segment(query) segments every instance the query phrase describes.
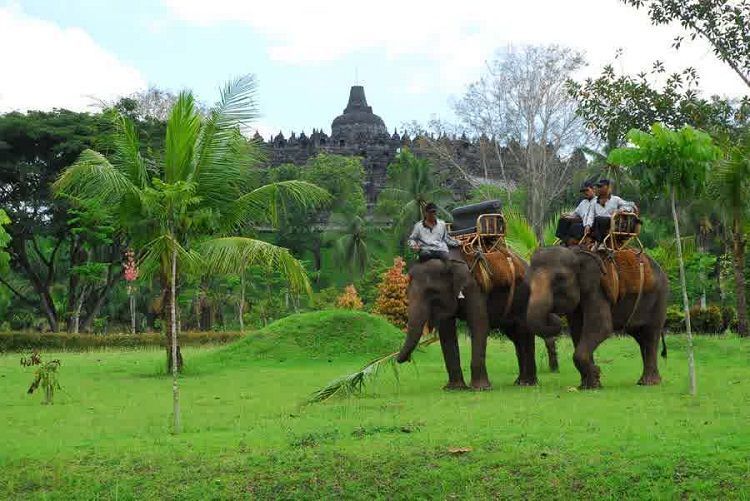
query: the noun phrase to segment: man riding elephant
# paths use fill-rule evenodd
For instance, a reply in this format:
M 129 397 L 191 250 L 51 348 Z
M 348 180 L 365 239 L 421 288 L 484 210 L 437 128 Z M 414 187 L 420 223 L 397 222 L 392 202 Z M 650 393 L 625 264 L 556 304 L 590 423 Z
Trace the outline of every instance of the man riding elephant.
M 409 239 L 410 246 L 421 255 L 419 261 L 411 266 L 408 290 L 408 321 L 406 339 L 397 359 L 399 363 L 407 361 L 418 344 L 425 325 L 437 328 L 448 377 L 447 389 L 467 388 L 462 374 L 456 326 L 456 319 L 466 320 L 471 336 L 471 386 L 475 389 L 489 389 L 490 385 L 485 363 L 488 332 L 490 328 L 500 328 L 514 342 L 520 371 L 515 384 L 534 385 L 537 381 L 534 348 L 534 335 L 526 324 L 526 306 L 528 299 L 528 287 L 523 278 L 526 266 L 519 257 L 517 274 L 513 274 L 511 281 L 484 291 L 467 265 L 466 257 L 458 247 L 459 242 L 449 236 L 444 222 L 437 219 L 435 204 L 427 204 L 423 221 L 417 222 Z M 560 332 L 559 321 L 556 326 L 546 326 L 540 333 L 552 337 Z M 487 254 L 490 261 L 496 254 Z M 504 256 L 501 263 L 507 263 Z
M 623 331 L 635 338 L 639 345 L 643 364 L 643 372 L 638 383 L 645 385 L 659 384 L 661 380 L 658 368 L 658 347 L 660 338 L 664 343 L 662 330 L 665 322 L 669 287 L 667 276 L 652 258 L 633 249 L 620 250 L 613 253 L 612 261 L 606 261 L 597 253 L 576 247 L 555 246 L 538 249 L 532 257 L 527 278 L 531 290 L 527 311 L 527 320 L 532 329 L 543 329 L 548 325 L 558 323 L 558 316 L 566 316 L 575 348 L 573 360 L 580 374 L 582 388 L 600 388 L 600 369 L 594 362 L 594 352 L 599 344 L 612 335 L 613 331 Z M 661 356 L 666 356 L 665 346 Z

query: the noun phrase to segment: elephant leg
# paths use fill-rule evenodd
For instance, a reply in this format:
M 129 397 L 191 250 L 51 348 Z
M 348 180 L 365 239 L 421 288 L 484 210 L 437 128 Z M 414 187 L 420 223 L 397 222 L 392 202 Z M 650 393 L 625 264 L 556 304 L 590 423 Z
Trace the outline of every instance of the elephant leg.
M 441 347 L 448 376 L 448 382 L 443 388 L 447 390 L 462 389 L 468 389 L 464 379 L 460 364 L 460 355 L 457 335 L 456 330 L 456 321 L 454 317 L 440 322 L 439 329 L 439 336 Z
M 516 385 L 525 386 L 533 386 L 537 384 L 536 364 L 535 355 L 535 340 L 533 335 L 524 329 L 514 329 L 508 331 L 508 336 L 514 343 L 519 366 L 519 375 L 515 382 Z
M 639 385 L 657 385 L 661 383 L 661 378 L 658 368 L 658 350 L 661 331 L 650 326 L 647 326 L 632 334 L 638 343 L 641 351 L 643 366 L 643 372 L 641 377 L 638 382 Z
M 550 337 L 548 338 L 544 338 L 544 341 L 548 356 L 548 362 L 550 371 L 554 373 L 559 373 L 559 365 L 557 352 L 556 345 L 557 337 Z
M 592 389 L 601 387 L 600 376 L 601 371 L 594 361 L 594 352 L 598 345 L 608 337 L 606 333 L 597 332 L 592 335 L 582 337 L 575 349 L 574 356 L 574 363 L 581 376 L 581 389 Z

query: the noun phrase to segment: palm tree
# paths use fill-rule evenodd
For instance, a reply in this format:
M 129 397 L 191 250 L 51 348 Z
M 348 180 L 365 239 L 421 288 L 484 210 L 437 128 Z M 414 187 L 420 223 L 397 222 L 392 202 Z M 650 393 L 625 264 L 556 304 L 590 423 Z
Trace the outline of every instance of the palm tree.
M 556 239 L 555 234 L 556 225 L 558 217 L 550 218 L 543 230 L 543 235 L 542 242 L 538 239 L 533 227 L 526 217 L 516 210 L 504 210 L 505 226 L 505 238 L 507 246 L 525 260 L 529 261 L 535 250 L 540 247 L 552 245 Z
M 687 125 L 676 131 L 670 130 L 662 124 L 657 123 L 652 126 L 650 133 L 634 129 L 628 133 L 627 138 L 633 147 L 619 148 L 612 151 L 608 157 L 611 163 L 633 167 L 633 176 L 639 179 L 643 191 L 655 195 L 665 194 L 669 197 L 675 233 L 675 238 L 686 325 L 688 344 L 688 361 L 691 395 L 695 395 L 697 390 L 692 335 L 682 243 L 679 225 L 679 216 L 677 200 L 687 200 L 700 194 L 704 188 L 711 165 L 717 159 L 719 152 L 709 135 Z
M 368 236 L 364 220 L 358 215 L 349 216 L 339 215 L 334 215 L 331 219 L 331 224 L 335 226 L 340 225 L 342 230 L 335 232 L 339 234 L 335 239 L 335 247 L 336 251 L 351 273 L 352 280 L 366 271 L 369 258 L 369 254 L 367 242 Z
M 721 201 L 721 208 L 729 222 L 729 226 L 732 237 L 732 248 L 736 293 L 736 305 L 738 321 L 738 333 L 742 336 L 748 336 L 748 325 L 744 270 L 745 266 L 746 228 L 748 205 L 747 195 L 750 189 L 750 132 L 746 132 L 735 144 L 725 143 L 724 155 L 713 172 L 709 185 L 709 189 L 714 198 Z
M 394 229 L 401 239 L 414 222 L 422 219 L 422 208 L 429 202 L 434 202 L 439 206 L 450 198 L 450 191 L 439 186 L 436 176 L 428 159 L 418 158 L 405 146 L 399 153 L 394 161 L 389 167 L 389 178 L 388 187 L 381 192 L 379 203 L 389 211 L 394 212 Z M 441 208 L 442 213 L 448 214 Z
M 173 379 L 174 431 L 180 430 L 177 373 L 183 365 L 177 338 L 177 316 L 176 293 L 180 275 L 206 268 L 206 259 L 193 244 L 202 239 L 231 235 L 253 223 L 276 223 L 287 202 L 305 206 L 315 205 L 327 197 L 325 191 L 311 184 L 297 181 L 274 183 L 250 190 L 248 165 L 260 156 L 256 144 L 247 142 L 240 134 L 240 128 L 256 117 L 254 77 L 249 74 L 226 85 L 216 106 L 204 116 L 200 113 L 190 92 L 182 92 L 171 109 L 167 122 L 164 152 L 154 158 L 146 157 L 134 124 L 126 117 L 115 113 L 114 149 L 109 158 L 93 150 L 85 150 L 74 164 L 66 170 L 53 185 L 57 193 L 85 202 L 92 202 L 111 207 L 120 215 L 120 224 L 138 252 L 142 275 L 159 277 L 162 284 L 169 364 Z M 283 271 L 290 281 L 300 281 L 305 275 L 302 265 L 289 257 L 287 249 L 266 245 L 258 257 L 268 263 L 287 263 Z M 244 245 L 250 253 L 259 249 L 258 240 L 237 236 L 234 245 Z

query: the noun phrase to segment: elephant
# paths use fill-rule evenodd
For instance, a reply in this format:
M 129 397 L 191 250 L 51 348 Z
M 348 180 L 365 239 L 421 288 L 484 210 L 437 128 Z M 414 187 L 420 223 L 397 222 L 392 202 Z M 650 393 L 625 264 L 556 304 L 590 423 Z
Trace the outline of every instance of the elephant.
M 489 328 L 500 328 L 514 343 L 519 366 L 519 375 L 515 382 L 519 385 L 535 385 L 537 381 L 534 336 L 526 324 L 526 306 L 529 296 L 529 286 L 520 279 L 514 292 L 511 305 L 506 309 L 510 288 L 494 289 L 488 294 L 484 293 L 472 274 L 458 249 L 451 249 L 449 261 L 435 259 L 413 264 L 409 269 L 410 281 L 407 293 L 408 301 L 408 323 L 405 341 L 397 357 L 397 363 L 407 362 L 418 344 L 426 323 L 437 328 L 448 377 L 445 389 L 467 389 L 461 368 L 455 321 L 459 318 L 466 320 L 471 336 L 471 388 L 482 390 L 491 388 L 486 366 L 486 349 Z M 559 320 L 557 325 L 546 325 L 540 331 L 548 338 L 560 332 Z M 458 299 L 459 289 L 465 298 Z M 557 358 L 551 352 L 550 359 Z
M 539 249 L 532 256 L 527 276 L 531 291 L 527 309 L 528 324 L 533 329 L 543 329 L 551 323 L 555 323 L 555 315 L 567 317 L 574 346 L 574 363 L 581 376 L 581 389 L 601 388 L 600 376 L 601 371 L 594 361 L 594 352 L 600 343 L 617 331 L 623 331 L 632 336 L 639 343 L 643 365 L 643 373 L 637 384 L 654 385 L 661 382 L 657 361 L 657 354 L 660 336 L 663 348 L 662 356 L 667 356 L 663 333 L 669 289 L 667 276 L 653 259 L 644 254 L 640 259 L 648 260 L 650 269 L 649 282 L 650 286 L 639 294 L 630 292 L 623 294 L 616 300 L 612 300 L 602 283 L 606 268 L 601 255 L 576 247 L 553 246 Z

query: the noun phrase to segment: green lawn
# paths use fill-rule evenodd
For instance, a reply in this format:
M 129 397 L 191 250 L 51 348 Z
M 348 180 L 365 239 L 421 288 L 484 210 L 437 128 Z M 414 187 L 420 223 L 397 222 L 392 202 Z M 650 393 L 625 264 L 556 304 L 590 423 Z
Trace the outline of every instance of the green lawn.
M 150 350 L 44 354 L 62 359 L 61 380 L 64 389 L 53 406 L 40 405 L 41 395 L 25 395 L 31 369 L 19 367 L 19 355 L 0 355 L 0 498 L 200 499 L 219 498 L 374 498 L 396 499 L 433 498 L 590 498 L 596 496 L 635 498 L 750 498 L 750 446 L 750 341 L 731 337 L 701 337 L 696 341 L 699 396 L 686 397 L 687 379 L 683 338 L 671 337 L 669 359 L 661 363 L 664 382 L 660 387 L 637 387 L 641 364 L 636 343 L 627 338 L 608 340 L 597 353 L 605 389 L 588 392 L 574 391 L 579 379 L 571 361 L 571 341 L 561 340 L 561 374 L 548 374 L 539 342 L 540 387 L 526 389 L 512 386 L 516 368 L 512 345 L 506 340 L 491 340 L 487 358 L 494 391 L 449 393 L 440 390 L 445 377 L 437 344 L 416 355 L 417 364 L 401 369 L 399 384 L 385 371 L 364 397 L 299 408 L 299 401 L 332 378 L 356 369 L 373 354 L 306 360 L 290 353 L 274 358 L 220 356 L 222 348 L 184 349 L 189 373 L 181 380 L 184 434 L 170 436 L 171 380 L 159 374 L 163 351 Z M 451 448 L 470 448 L 465 454 L 452 454 Z

